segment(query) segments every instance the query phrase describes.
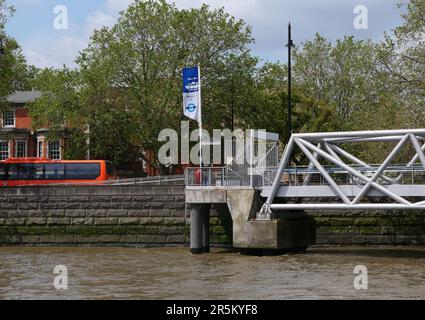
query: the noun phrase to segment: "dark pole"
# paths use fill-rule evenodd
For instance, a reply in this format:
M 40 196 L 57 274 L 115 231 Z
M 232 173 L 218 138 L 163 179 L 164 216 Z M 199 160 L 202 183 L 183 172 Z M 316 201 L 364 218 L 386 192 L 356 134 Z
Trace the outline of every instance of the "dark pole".
M 2 38 L 0 36 L 0 56 L 4 55 L 5 53 L 5 51 Z
M 291 55 L 292 48 L 294 45 L 292 40 L 291 29 L 291 25 L 289 22 L 288 29 L 288 45 L 287 43 L 288 51 L 288 122 L 287 126 L 288 142 L 292 134 L 292 94 L 291 89 L 292 91 L 291 84 L 292 76 Z
M 232 109 L 232 114 L 231 119 L 232 117 L 231 123 L 232 121 L 232 133 L 235 129 L 234 128 L 234 107 L 233 96 L 232 98 L 232 104 L 231 111 Z
M 235 101 L 234 94 L 235 88 L 234 81 L 232 78 L 232 87 L 231 106 L 231 127 L 232 133 L 234 132 L 235 128 L 234 108 Z M 232 157 L 236 156 L 236 138 L 233 134 L 232 137 Z
M 234 128 L 234 90 L 235 92 L 234 87 L 235 87 L 234 85 L 234 81 L 232 78 L 232 89 L 231 106 L 231 125 L 232 133 L 235 129 Z

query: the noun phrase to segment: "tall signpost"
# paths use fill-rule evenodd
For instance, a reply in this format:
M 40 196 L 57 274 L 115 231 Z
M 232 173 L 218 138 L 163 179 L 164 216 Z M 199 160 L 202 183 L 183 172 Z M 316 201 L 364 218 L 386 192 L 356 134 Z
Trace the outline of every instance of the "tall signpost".
M 196 67 L 186 68 L 183 69 L 183 107 L 184 115 L 190 119 L 197 121 L 199 126 L 200 159 L 200 185 L 203 185 L 203 179 L 202 166 L 203 162 L 202 155 L 202 114 L 201 91 L 201 80 L 200 65 Z M 191 252 L 194 254 L 210 253 L 210 220 L 209 205 L 191 205 L 190 217 L 191 221 L 190 226 L 190 242 Z

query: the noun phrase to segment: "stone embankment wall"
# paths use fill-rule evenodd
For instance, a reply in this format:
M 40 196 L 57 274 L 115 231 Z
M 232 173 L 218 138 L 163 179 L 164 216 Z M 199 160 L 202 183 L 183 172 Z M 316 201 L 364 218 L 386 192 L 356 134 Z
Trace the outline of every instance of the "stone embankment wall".
M 154 247 L 163 246 L 183 246 L 189 244 L 189 227 L 185 213 L 185 199 L 184 186 L 144 187 L 122 186 L 91 186 L 87 187 L 64 187 L 14 188 L 0 189 L 0 245 L 89 245 Z M 219 217 L 213 214 L 212 221 L 212 243 L 217 246 L 229 245 L 230 241 L 224 229 L 219 223 Z
M 118 186 L 7 188 L 0 189 L 0 245 L 42 245 L 63 246 L 91 245 L 152 247 L 165 246 L 189 246 L 189 227 L 185 207 L 185 197 L 184 186 Z M 378 212 L 326 212 L 312 213 L 317 222 L 317 244 L 332 245 L 394 245 L 425 244 L 425 214 L 421 212 Z M 211 239 L 214 246 L 226 247 L 231 245 L 232 225 L 230 215 L 225 205 L 213 207 L 211 223 Z
M 317 225 L 317 243 L 329 245 L 421 245 L 425 244 L 425 211 L 408 211 L 404 212 L 398 211 L 370 211 L 368 212 L 324 212 L 314 213 Z

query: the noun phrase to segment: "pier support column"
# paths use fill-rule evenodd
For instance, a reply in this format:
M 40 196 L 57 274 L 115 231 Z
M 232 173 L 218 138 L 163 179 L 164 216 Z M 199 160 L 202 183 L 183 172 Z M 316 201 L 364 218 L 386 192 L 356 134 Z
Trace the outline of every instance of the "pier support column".
M 210 204 L 192 204 L 190 214 L 190 248 L 192 254 L 196 254 L 209 253 L 210 251 Z
M 202 205 L 202 217 L 203 247 L 203 252 L 206 253 L 210 253 L 210 211 L 211 205 L 209 204 L 205 204 L 207 205 Z
M 203 222 L 202 205 L 196 204 L 192 204 L 190 214 L 190 249 L 192 254 L 201 254 L 204 252 L 203 247 Z

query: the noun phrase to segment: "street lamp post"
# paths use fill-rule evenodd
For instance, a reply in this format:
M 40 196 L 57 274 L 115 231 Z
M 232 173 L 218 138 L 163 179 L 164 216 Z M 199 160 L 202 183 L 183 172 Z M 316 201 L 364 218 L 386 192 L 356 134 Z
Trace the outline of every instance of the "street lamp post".
M 291 57 L 292 49 L 294 46 L 294 44 L 292 40 L 292 32 L 291 25 L 289 22 L 288 29 L 288 45 L 287 43 L 288 51 L 288 122 L 287 126 L 288 142 L 290 138 L 292 133 L 292 89 L 291 85 L 292 75 Z
M 3 42 L 3 40 L 0 35 L 0 57 L 5 54 Z
M 2 38 L 0 36 L 0 56 L 4 55 L 5 54 L 5 50 Z

